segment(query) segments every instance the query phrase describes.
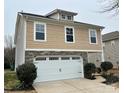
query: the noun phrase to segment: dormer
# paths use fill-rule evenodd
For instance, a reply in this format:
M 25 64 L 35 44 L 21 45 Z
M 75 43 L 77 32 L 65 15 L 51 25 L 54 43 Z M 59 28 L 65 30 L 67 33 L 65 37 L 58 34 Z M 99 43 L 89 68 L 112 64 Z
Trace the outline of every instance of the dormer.
M 64 20 L 73 21 L 74 20 L 74 16 L 78 15 L 77 14 L 77 13 L 72 12 L 59 9 L 56 9 L 51 12 L 45 15 L 47 17 L 60 20 Z

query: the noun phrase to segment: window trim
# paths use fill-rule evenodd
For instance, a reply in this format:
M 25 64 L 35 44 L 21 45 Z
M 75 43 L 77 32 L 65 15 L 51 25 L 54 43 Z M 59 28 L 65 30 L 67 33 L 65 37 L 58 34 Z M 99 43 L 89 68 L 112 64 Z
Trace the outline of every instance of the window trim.
M 47 37 L 46 32 L 46 23 L 40 22 L 36 22 L 35 20 L 34 25 L 34 41 L 46 42 L 47 41 L 46 38 Z M 44 36 L 45 36 L 44 40 L 37 40 L 36 37 L 36 24 L 39 24 L 44 25 Z
M 80 56 L 74 56 L 74 57 L 72 57 L 72 60 L 80 60 L 81 59 Z M 75 59 L 75 58 L 77 58 Z M 74 58 L 74 59 L 73 59 Z
M 89 29 L 89 43 L 92 44 L 98 44 L 97 36 L 97 32 L 96 29 Z M 91 40 L 91 33 L 90 35 L 91 31 L 95 31 L 96 41 L 96 43 L 92 43 Z
M 73 21 L 73 16 L 71 15 L 61 14 L 61 18 L 62 20 Z M 71 19 L 68 19 L 69 16 Z M 63 18 L 64 15 L 65 18 Z
M 66 56 L 62 57 L 64 56 L 60 57 L 61 62 L 62 61 L 65 60 L 69 60 L 72 59 L 68 56 Z M 66 59 L 67 57 L 69 59 Z M 63 59 L 64 57 L 65 59 Z
M 66 15 L 62 14 L 61 16 L 62 20 L 66 20 Z M 65 18 L 63 18 L 64 15 Z
M 71 20 L 70 21 L 72 20 L 72 16 L 71 15 L 67 15 L 67 20 Z M 68 19 L 69 16 L 71 19 Z
M 47 57 L 35 57 L 35 59 L 33 60 L 38 61 L 46 61 L 47 59 Z M 45 58 L 45 60 L 35 60 L 38 58 Z
M 66 26 L 64 27 L 65 33 L 65 43 L 75 43 L 75 34 L 74 27 L 72 26 Z M 66 28 L 72 28 L 73 30 L 73 42 L 68 42 L 66 36 L 67 36 L 66 32 Z
M 51 61 L 58 61 L 59 59 L 59 57 L 53 56 L 55 57 L 51 56 L 53 57 L 48 57 L 48 60 Z M 56 59 L 52 59 L 52 60 L 49 58 L 58 58 Z

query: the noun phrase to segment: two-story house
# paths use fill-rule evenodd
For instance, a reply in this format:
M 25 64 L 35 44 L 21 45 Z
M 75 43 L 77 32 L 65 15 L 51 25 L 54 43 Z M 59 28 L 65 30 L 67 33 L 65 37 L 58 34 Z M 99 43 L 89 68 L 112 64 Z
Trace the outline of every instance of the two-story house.
M 114 31 L 114 32 L 107 33 L 103 35 L 102 34 L 103 48 L 104 60 L 107 61 L 113 62 L 111 63 L 115 66 L 113 67 L 116 68 L 119 66 L 119 32 L 118 31 Z
M 19 12 L 17 15 L 16 27 L 15 36 L 16 53 L 15 62 L 15 67 L 17 67 L 22 64 L 26 62 L 32 62 L 36 65 L 38 69 L 37 70 L 38 78 L 37 76 L 36 82 L 65 79 L 84 77 L 83 66 L 85 63 L 89 62 L 93 62 L 97 61 L 101 62 L 102 54 L 101 56 L 102 51 L 101 38 L 101 30 L 105 27 L 96 25 L 90 24 L 74 21 L 74 16 L 78 15 L 77 14 L 77 13 L 67 11 L 59 9 L 56 9 L 51 12 L 45 15 L 44 16 L 30 13 Z

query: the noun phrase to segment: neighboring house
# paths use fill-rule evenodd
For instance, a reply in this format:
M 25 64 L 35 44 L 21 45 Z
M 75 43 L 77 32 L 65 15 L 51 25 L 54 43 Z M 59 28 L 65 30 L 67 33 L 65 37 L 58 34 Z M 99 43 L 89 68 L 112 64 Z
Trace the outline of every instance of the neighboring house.
M 118 67 L 119 61 L 119 32 L 117 31 L 109 33 L 103 35 L 102 37 L 103 45 L 103 49 L 104 59 L 105 61 L 109 61 L 113 63 L 114 67 Z
M 18 13 L 17 18 L 15 36 L 16 54 L 15 63 L 15 67 L 22 64 L 26 62 L 32 62 L 36 65 L 38 69 L 37 70 L 38 76 L 36 80 L 36 82 L 46 81 L 55 80 L 66 79 L 73 78 L 84 77 L 83 69 L 83 65 L 88 62 L 93 61 L 91 62 L 97 61 L 101 62 L 102 44 L 101 35 L 101 31 L 104 27 L 96 25 L 90 24 L 74 21 L 74 16 L 78 15 L 77 14 L 77 13 L 67 11 L 58 9 L 55 9 L 55 10 L 49 13 L 44 16 L 35 14 L 20 12 Z M 94 61 L 91 60 L 93 59 Z

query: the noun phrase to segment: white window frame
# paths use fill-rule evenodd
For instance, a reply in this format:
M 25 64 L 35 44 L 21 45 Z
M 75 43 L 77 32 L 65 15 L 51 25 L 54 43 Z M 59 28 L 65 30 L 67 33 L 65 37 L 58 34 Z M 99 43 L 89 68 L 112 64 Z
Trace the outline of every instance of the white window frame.
M 47 41 L 46 38 L 47 38 L 46 33 L 46 23 L 38 22 L 34 22 L 34 41 L 46 42 Z M 45 37 L 44 40 L 37 40 L 36 37 L 36 24 L 39 24 L 44 25 L 44 33 Z
M 61 17 L 63 20 L 66 20 L 66 15 L 62 14 Z M 65 19 L 63 17 L 64 15 Z
M 38 62 L 41 61 L 43 61 L 41 60 L 36 60 L 37 57 L 38 58 L 38 56 L 36 57 L 35 56 L 34 61 Z M 46 58 L 46 60 L 43 60 L 44 61 L 48 60 L 47 59 L 47 57 L 43 57 L 41 58 Z M 40 55 L 39 58 L 40 57 L 41 57 Z
M 64 20 L 72 21 L 73 20 L 73 16 L 72 15 L 67 15 L 61 14 L 61 19 Z M 71 19 L 68 19 L 68 16 L 70 16 Z M 64 15 L 65 19 L 63 17 Z
M 75 34 L 74 27 L 70 26 L 66 26 L 64 27 L 65 31 L 65 43 L 75 43 Z M 67 36 L 66 32 L 66 28 L 72 28 L 73 30 L 73 42 L 68 42 L 66 36 Z
M 98 44 L 97 36 L 97 32 L 96 29 L 89 29 L 89 43 L 92 44 Z M 96 43 L 92 43 L 91 40 L 91 33 L 90 35 L 91 31 L 94 31 L 95 33 L 96 39 Z
M 70 21 L 72 20 L 72 16 L 71 15 L 67 15 L 67 20 L 71 20 Z M 71 19 L 68 19 L 69 16 Z

